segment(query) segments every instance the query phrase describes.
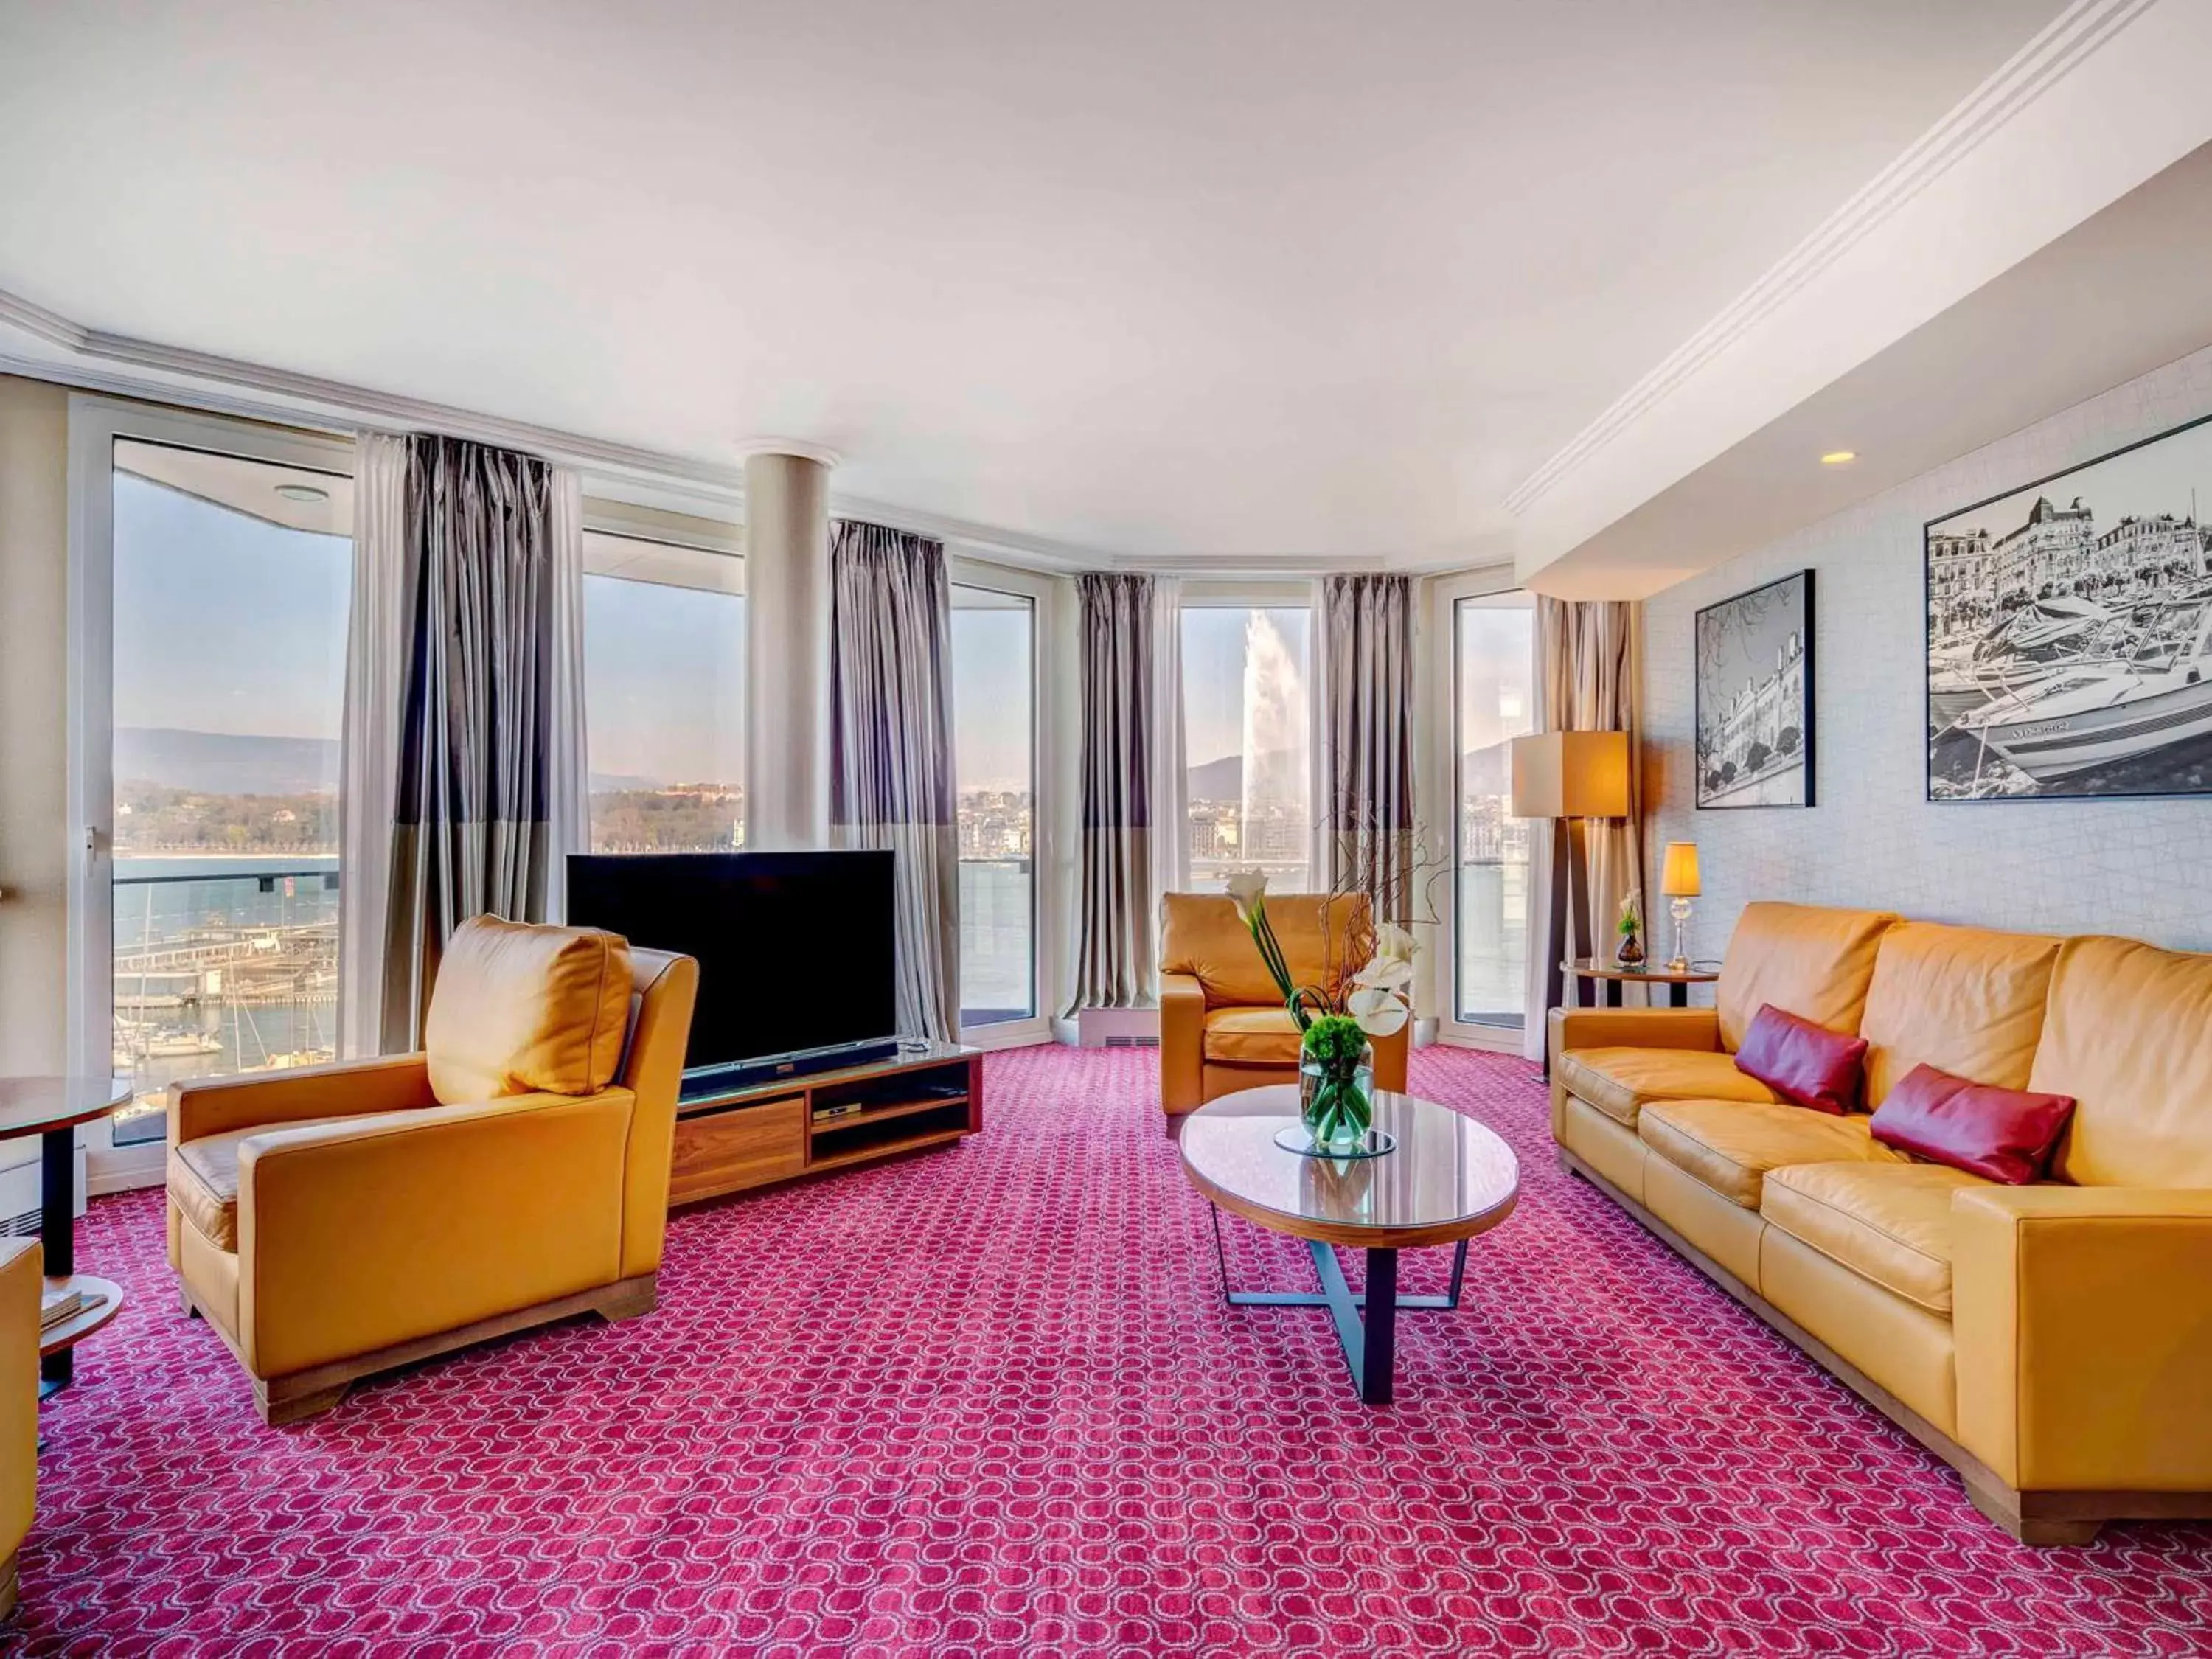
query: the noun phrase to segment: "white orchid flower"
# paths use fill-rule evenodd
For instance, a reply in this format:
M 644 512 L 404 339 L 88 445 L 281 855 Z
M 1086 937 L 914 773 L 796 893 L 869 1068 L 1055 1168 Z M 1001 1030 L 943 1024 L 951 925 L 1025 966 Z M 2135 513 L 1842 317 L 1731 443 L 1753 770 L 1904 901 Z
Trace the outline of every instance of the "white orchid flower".
M 1254 912 L 1264 900 L 1267 881 L 1265 872 L 1248 869 L 1232 873 L 1225 879 L 1225 890 L 1231 899 L 1240 921 L 1250 927 Z
M 1347 1000 L 1347 1011 L 1370 1037 L 1389 1037 L 1403 1029 L 1409 1017 L 1406 1002 L 1392 990 L 1368 984 L 1355 990 Z

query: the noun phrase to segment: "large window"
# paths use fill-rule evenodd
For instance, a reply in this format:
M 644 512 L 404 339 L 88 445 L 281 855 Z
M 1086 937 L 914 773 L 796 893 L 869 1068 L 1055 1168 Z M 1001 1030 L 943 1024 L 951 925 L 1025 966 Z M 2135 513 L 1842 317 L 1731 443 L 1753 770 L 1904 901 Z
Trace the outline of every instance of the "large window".
M 953 721 L 959 858 L 962 1024 L 975 1027 L 1033 1018 L 1036 1012 L 1037 894 L 1035 852 L 1036 603 L 1027 596 L 956 584 L 950 592 Z
M 112 445 L 112 1065 L 135 1089 L 112 1131 L 118 1146 L 161 1139 L 167 1087 L 181 1079 L 313 1063 L 334 1058 L 337 981 L 338 764 L 351 564 L 351 479 L 329 473 L 121 438 Z
M 1181 611 L 1189 877 L 1196 888 L 1214 887 L 1231 871 L 1264 870 L 1276 891 L 1303 891 L 1308 884 L 1314 822 L 1310 808 L 1310 716 L 1308 686 L 1310 611 L 1303 606 L 1264 607 L 1187 604 Z
M 726 851 L 744 845 L 745 613 L 740 557 L 626 537 L 586 533 L 585 658 L 591 845 L 600 853 Z
M 1510 739 L 1532 730 L 1534 713 L 1534 635 L 1531 601 L 1526 593 L 1510 592 L 1462 599 L 1455 605 L 1454 641 L 1455 792 L 1457 821 L 1455 1002 L 1457 1018 L 1464 1023 L 1516 1027 L 1524 1022 L 1529 822 L 1510 817 Z

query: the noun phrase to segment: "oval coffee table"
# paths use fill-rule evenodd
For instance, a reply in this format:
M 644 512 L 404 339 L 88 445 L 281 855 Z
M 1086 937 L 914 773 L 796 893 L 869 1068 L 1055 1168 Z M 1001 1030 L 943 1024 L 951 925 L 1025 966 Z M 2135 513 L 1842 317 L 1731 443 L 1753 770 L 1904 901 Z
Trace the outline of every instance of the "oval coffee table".
M 1219 1257 L 1218 1211 L 1224 1207 L 1256 1224 L 1307 1241 L 1323 1287 L 1321 1292 L 1229 1291 L 1223 1261 L 1224 1294 L 1233 1306 L 1328 1306 L 1362 1401 L 1385 1405 L 1392 1400 L 1395 1312 L 1400 1309 L 1451 1309 L 1458 1305 L 1468 1239 L 1502 1223 L 1518 1200 L 1517 1159 L 1491 1129 L 1441 1105 L 1407 1095 L 1377 1091 L 1374 1125 L 1396 1137 L 1396 1150 L 1375 1158 L 1330 1159 L 1302 1156 L 1277 1146 L 1275 1133 L 1299 1119 L 1299 1088 L 1285 1084 L 1238 1092 L 1212 1101 L 1182 1120 L 1180 1139 L 1184 1171 L 1194 1186 L 1215 1206 L 1216 1249 Z M 1446 1243 L 1455 1246 L 1450 1292 L 1444 1296 L 1398 1296 L 1398 1250 Z M 1334 1252 L 1338 1244 L 1365 1249 L 1364 1301 L 1353 1297 Z

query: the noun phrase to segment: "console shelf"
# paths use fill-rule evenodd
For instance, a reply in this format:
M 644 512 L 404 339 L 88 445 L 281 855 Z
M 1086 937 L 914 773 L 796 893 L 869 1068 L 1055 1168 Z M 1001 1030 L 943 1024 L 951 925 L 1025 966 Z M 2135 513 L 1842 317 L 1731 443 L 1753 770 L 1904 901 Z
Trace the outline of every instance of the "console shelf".
M 670 1204 L 678 1206 L 817 1173 L 851 1168 L 900 1155 L 954 1144 L 983 1128 L 981 1051 L 957 1045 L 937 1044 L 872 1064 L 773 1081 L 679 1103 L 672 1164 Z M 815 1120 L 818 1110 L 856 1105 L 860 1109 Z

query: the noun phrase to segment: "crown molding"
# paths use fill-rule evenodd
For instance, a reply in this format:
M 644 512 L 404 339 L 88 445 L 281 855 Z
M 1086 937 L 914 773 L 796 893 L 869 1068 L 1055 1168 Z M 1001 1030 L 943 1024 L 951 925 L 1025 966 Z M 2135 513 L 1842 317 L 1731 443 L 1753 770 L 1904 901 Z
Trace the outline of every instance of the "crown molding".
M 1990 138 L 2160 0 L 2075 0 L 2059 15 L 1733 301 L 1640 379 L 1509 494 L 1504 506 L 1519 517 L 1742 338 L 1767 317 L 1894 217 L 1938 178 Z
M 89 328 L 5 290 L 0 290 L 0 342 L 11 331 L 49 349 L 50 356 L 0 349 L 0 371 L 124 398 L 189 408 L 260 422 L 332 433 L 434 431 L 535 454 L 584 474 L 592 496 L 731 524 L 743 524 L 744 465 L 706 462 L 343 382 Z M 1048 574 L 1121 569 L 1194 577 L 1289 577 L 1393 570 L 1421 575 L 1496 561 L 1496 548 L 1439 550 L 1423 555 L 1113 554 L 1066 542 L 833 491 L 828 501 L 831 515 L 875 523 L 932 538 L 963 556 Z M 732 453 L 794 453 L 836 467 L 838 453 L 807 441 L 761 438 L 732 445 Z

